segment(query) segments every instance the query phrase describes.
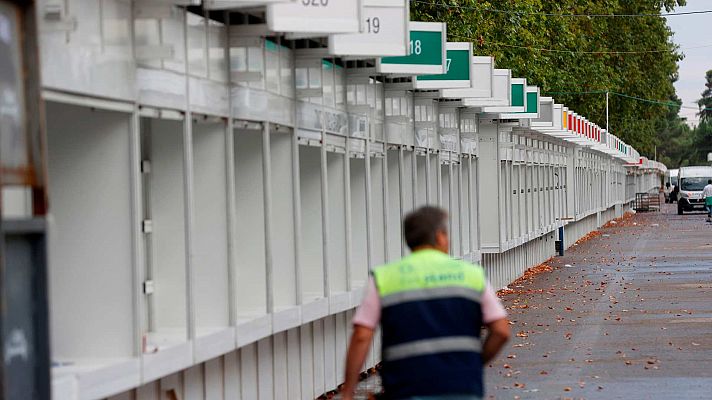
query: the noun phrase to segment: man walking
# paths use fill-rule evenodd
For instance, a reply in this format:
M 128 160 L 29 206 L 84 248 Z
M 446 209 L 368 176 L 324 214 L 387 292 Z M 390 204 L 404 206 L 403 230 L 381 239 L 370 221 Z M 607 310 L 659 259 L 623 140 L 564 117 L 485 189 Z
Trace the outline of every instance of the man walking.
M 407 215 L 404 221 L 404 237 L 413 253 L 397 262 L 374 269 L 362 302 L 353 319 L 354 330 L 347 355 L 345 378 L 342 394 L 343 400 L 351 400 L 377 325 L 380 323 L 382 332 L 382 368 L 380 373 L 386 398 L 402 400 L 480 400 L 484 394 L 483 365 L 493 359 L 510 337 L 510 330 L 505 311 L 485 277 L 482 267 L 451 258 L 447 254 L 449 247 L 447 213 L 442 209 L 426 206 Z M 482 325 L 488 328 L 488 336 L 482 341 L 480 337 Z
M 709 179 L 707 185 L 703 189 L 702 196 L 705 202 L 705 207 L 708 212 L 708 215 L 706 221 L 708 222 L 712 222 L 712 179 Z

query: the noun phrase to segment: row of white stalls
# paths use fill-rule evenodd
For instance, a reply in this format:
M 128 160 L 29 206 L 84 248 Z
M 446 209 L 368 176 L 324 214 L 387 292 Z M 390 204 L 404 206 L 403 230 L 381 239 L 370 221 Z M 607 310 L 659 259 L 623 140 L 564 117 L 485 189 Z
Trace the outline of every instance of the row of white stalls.
M 50 196 L 49 271 L 54 399 L 312 399 L 340 384 L 352 312 L 360 300 L 369 269 L 407 254 L 399 227 L 402 216 L 420 205 L 436 204 L 450 211 L 451 255 L 484 264 L 495 287 L 504 286 L 525 269 L 553 255 L 556 239 L 568 244 L 626 209 L 626 163 L 637 162 L 630 146 L 549 98 L 540 96 L 539 89 L 495 66 L 493 58 L 472 56 L 472 44 L 446 42 L 446 25 L 408 21 L 408 0 L 203 1 L 43 0 L 40 7 L 42 80 L 46 111 Z M 8 212 L 26 213 L 27 196 L 16 192 Z M 377 341 L 367 367 L 379 360 Z

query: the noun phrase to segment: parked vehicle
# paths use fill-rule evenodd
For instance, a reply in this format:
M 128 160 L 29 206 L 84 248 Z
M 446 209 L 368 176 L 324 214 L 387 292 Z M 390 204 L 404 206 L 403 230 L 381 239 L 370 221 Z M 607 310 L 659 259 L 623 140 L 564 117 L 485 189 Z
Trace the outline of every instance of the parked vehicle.
M 679 190 L 678 175 L 679 169 L 669 169 L 665 177 L 664 194 L 666 203 L 672 203 L 677 201 Z
M 683 167 L 679 169 L 678 177 L 679 181 L 678 214 L 682 215 L 684 211 L 704 210 L 705 201 L 702 197 L 702 189 L 706 186 L 709 179 L 712 179 L 712 167 L 706 166 L 694 166 L 692 167 Z

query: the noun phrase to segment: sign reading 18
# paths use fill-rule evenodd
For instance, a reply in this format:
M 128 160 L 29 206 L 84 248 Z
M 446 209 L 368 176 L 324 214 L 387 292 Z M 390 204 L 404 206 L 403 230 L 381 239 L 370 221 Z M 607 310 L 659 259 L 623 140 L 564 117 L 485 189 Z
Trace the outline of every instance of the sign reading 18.
M 328 6 L 328 4 L 329 0 L 301 0 L 302 4 L 305 6 L 324 7 Z
M 420 55 L 422 52 L 422 47 L 421 40 L 410 40 L 409 45 L 410 43 L 410 54 Z

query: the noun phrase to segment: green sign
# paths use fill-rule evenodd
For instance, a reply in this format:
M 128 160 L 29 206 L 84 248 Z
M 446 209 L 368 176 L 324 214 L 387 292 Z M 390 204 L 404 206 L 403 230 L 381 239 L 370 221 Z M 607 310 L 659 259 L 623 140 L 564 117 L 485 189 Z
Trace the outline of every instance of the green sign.
M 538 111 L 539 100 L 537 94 L 537 92 L 527 92 L 526 97 L 527 102 L 526 105 L 526 112 L 529 113 L 537 113 Z
M 381 58 L 381 64 L 400 64 L 423 65 L 442 65 L 442 32 L 411 31 L 409 44 L 410 52 L 410 56 L 390 57 Z
M 472 75 L 472 47 L 471 43 L 452 43 L 448 42 L 446 46 L 446 72 L 443 74 L 437 74 L 416 76 L 413 82 L 416 89 L 435 89 L 458 88 L 470 88 L 472 85 L 471 79 Z
M 408 75 L 419 74 L 441 74 L 445 72 L 445 24 L 439 23 L 412 22 L 409 24 L 410 30 L 409 51 L 410 55 L 406 56 L 392 57 L 384 57 L 377 60 L 377 71 L 381 73 L 408 74 Z
M 524 107 L 524 93 L 525 89 L 524 84 L 511 84 L 511 106 L 518 107 Z

